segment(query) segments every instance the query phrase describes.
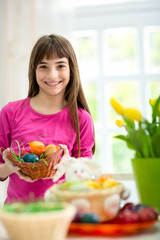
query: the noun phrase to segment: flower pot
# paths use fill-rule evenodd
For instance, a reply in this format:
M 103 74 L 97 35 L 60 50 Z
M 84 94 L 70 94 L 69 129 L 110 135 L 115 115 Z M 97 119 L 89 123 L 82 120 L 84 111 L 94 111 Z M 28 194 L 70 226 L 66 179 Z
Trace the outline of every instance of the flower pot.
M 133 171 L 137 188 L 138 193 L 141 203 L 144 204 L 157 208 L 160 214 L 160 158 L 135 158 L 137 159 L 132 159 L 132 163 Z

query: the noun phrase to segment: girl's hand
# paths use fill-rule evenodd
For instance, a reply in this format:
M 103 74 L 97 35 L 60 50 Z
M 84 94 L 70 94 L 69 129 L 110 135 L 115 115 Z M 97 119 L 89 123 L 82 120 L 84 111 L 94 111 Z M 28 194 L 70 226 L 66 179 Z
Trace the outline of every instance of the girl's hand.
M 32 182 L 37 181 L 38 180 L 33 180 L 28 176 L 26 176 L 19 170 L 16 172 L 19 177 L 20 178 L 25 181 L 33 183 Z
M 7 158 L 7 154 L 11 151 L 10 150 L 8 147 L 7 149 L 3 151 L 3 155 L 2 156 L 5 162 L 3 166 L 4 166 L 4 169 L 7 174 L 8 172 L 8 175 L 7 176 L 13 173 L 14 173 L 20 169 L 18 166 L 13 165 L 13 163 Z
M 59 145 L 62 150 L 63 148 L 63 155 L 61 159 L 60 163 L 56 164 L 54 167 L 54 169 L 58 169 L 57 170 L 54 176 L 53 177 L 53 182 L 55 182 L 66 172 L 68 165 L 69 160 L 70 162 L 71 157 L 70 157 L 68 149 L 66 145 L 63 145 L 61 144 Z
M 61 162 L 65 162 L 63 161 L 68 160 L 69 156 L 70 158 L 69 151 L 66 145 L 64 145 L 60 144 L 59 146 L 62 150 L 63 148 L 63 155 L 61 159 Z M 57 167 L 59 164 L 61 163 L 57 164 Z
M 11 151 L 10 150 L 9 148 L 3 151 L 3 158 L 5 162 L 3 166 L 4 167 L 4 171 L 6 175 L 6 177 L 12 174 L 12 173 L 16 173 L 19 177 L 20 178 L 26 181 L 30 182 L 34 182 L 34 180 L 33 180 L 29 177 L 24 175 L 24 174 L 21 173 L 20 169 L 21 168 L 17 166 L 12 163 L 7 157 L 7 153 Z

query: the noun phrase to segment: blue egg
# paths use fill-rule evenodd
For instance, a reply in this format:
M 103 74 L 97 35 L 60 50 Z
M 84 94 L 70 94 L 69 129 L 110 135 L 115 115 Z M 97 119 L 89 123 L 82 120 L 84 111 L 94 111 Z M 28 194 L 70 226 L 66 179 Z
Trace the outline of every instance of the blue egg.
M 80 222 L 83 223 L 91 223 L 96 224 L 100 222 L 99 216 L 97 214 L 91 213 L 87 213 L 85 214 L 80 218 Z
M 27 153 L 29 154 L 26 154 L 23 156 L 23 160 L 26 162 L 33 162 L 31 163 L 35 162 L 38 162 L 40 160 L 38 156 L 34 154 L 30 153 Z

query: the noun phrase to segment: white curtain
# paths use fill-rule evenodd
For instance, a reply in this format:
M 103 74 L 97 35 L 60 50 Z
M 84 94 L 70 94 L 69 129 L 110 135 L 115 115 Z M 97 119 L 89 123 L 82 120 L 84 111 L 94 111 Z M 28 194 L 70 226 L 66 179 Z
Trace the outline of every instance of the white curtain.
M 63 0 L 0 0 L 0 11 L 1 16 L 0 35 L 1 35 L 0 42 L 0 48 L 1 52 L 0 59 L 0 109 L 6 104 L 10 101 L 12 101 L 24 98 L 27 96 L 28 86 L 28 64 L 31 51 L 34 44 L 39 37 L 45 34 L 49 34 L 54 33 L 63 35 L 68 38 L 73 29 L 72 12 L 72 7 L 67 5 L 67 1 Z

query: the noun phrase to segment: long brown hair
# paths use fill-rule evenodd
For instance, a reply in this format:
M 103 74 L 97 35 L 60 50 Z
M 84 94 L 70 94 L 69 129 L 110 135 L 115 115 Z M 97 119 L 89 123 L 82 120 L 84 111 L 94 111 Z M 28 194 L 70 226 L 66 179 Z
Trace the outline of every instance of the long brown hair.
M 80 158 L 80 131 L 79 126 L 78 107 L 84 109 L 91 115 L 85 96 L 83 90 L 80 78 L 79 70 L 76 56 L 73 48 L 70 42 L 65 38 L 61 36 L 52 34 L 50 35 L 46 35 L 41 37 L 36 43 L 32 50 L 30 58 L 28 75 L 29 79 L 29 84 L 28 97 L 33 97 L 39 93 L 39 86 L 36 80 L 36 70 L 37 66 L 45 56 L 48 59 L 54 55 L 60 58 L 65 57 L 68 59 L 70 68 L 70 80 L 66 88 L 65 97 L 65 101 L 66 99 L 70 118 L 74 128 L 76 132 L 78 145 L 78 155 Z M 95 151 L 95 143 L 92 149 L 93 155 Z

